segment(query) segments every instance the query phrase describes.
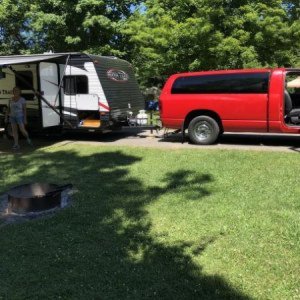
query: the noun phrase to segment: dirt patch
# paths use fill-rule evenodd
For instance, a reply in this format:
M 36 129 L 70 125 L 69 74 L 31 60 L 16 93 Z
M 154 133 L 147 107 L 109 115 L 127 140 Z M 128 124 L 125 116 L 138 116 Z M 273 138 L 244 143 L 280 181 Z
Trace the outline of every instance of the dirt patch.
M 300 152 L 300 136 L 294 135 L 258 134 L 242 134 L 228 133 L 223 135 L 219 140 L 217 144 L 209 146 L 199 146 L 190 144 L 187 137 L 182 145 L 182 136 L 179 134 L 173 134 L 171 131 L 164 135 L 164 131 L 154 132 L 130 129 L 103 134 L 89 134 L 85 133 L 77 134 L 66 134 L 60 137 L 33 137 L 34 147 L 27 146 L 25 141 L 21 141 L 21 147 L 20 151 L 15 152 L 11 150 L 12 145 L 12 141 L 0 137 L 0 153 L 15 153 L 16 155 L 34 151 L 40 148 L 51 146 L 75 145 L 80 144 L 99 146 L 118 146 L 139 147 L 168 149 L 195 149 L 199 150 L 208 149 L 239 150 L 262 151 L 296 152 Z

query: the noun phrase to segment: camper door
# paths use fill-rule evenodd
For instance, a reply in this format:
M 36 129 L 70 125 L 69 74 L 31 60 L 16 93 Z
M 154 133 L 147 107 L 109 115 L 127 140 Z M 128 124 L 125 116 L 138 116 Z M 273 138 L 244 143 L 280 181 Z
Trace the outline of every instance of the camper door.
M 40 89 L 42 94 L 50 104 L 57 107 L 60 103 L 59 98 L 55 99 L 58 93 L 59 87 L 58 68 L 57 64 L 53 63 L 41 62 L 39 66 L 40 78 Z M 47 104 L 42 101 L 41 100 L 42 118 L 42 124 L 44 128 L 60 125 L 60 116 L 55 113 Z

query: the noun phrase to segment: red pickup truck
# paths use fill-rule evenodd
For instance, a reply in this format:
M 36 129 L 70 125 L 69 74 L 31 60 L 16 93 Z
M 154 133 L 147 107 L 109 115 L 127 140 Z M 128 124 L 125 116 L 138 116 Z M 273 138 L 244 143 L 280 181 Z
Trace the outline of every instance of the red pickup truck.
M 163 88 L 160 98 L 160 113 L 163 126 L 167 128 L 188 130 L 190 140 L 195 144 L 206 145 L 214 143 L 222 133 L 227 132 L 289 133 L 300 134 L 300 69 L 276 68 L 278 69 L 258 69 L 215 71 L 177 74 L 170 77 Z

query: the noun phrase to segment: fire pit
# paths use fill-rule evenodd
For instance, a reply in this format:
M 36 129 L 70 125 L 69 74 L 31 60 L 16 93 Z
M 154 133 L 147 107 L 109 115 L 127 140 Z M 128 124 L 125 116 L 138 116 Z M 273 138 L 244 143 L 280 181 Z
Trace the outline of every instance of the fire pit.
M 55 184 L 39 183 L 34 183 L 30 184 L 26 184 L 13 188 L 7 192 L 8 198 L 8 210 L 13 213 L 20 214 L 45 211 L 61 206 L 61 194 L 64 190 L 72 188 L 72 184 L 69 184 L 61 186 Z

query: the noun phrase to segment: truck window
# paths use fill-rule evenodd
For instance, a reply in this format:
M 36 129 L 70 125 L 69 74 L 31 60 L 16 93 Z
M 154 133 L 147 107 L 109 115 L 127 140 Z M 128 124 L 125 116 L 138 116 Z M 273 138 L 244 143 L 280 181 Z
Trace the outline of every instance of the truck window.
M 24 79 L 24 81 L 19 78 L 16 75 L 16 86 L 17 86 L 22 90 L 32 90 L 33 86 L 34 86 L 33 81 L 33 75 L 32 71 L 16 71 L 17 74 Z M 25 80 L 26 82 L 26 83 L 24 82 Z
M 294 108 L 300 108 L 300 72 L 290 72 L 286 74 L 285 90 L 286 89 L 291 97 L 293 109 Z
M 225 74 L 194 76 L 179 77 L 175 81 L 172 88 L 172 94 L 230 94 L 234 93 L 239 94 L 263 94 L 268 93 L 269 81 L 269 72 L 264 73 L 247 73 Z
M 76 76 L 64 76 L 64 93 L 67 95 L 86 94 L 88 94 L 88 80 L 87 76 L 82 75 L 78 75 Z
M 290 72 L 292 73 L 287 73 L 286 78 L 286 87 L 290 94 L 291 93 L 299 93 L 300 85 L 300 72 L 298 73 L 294 73 Z

